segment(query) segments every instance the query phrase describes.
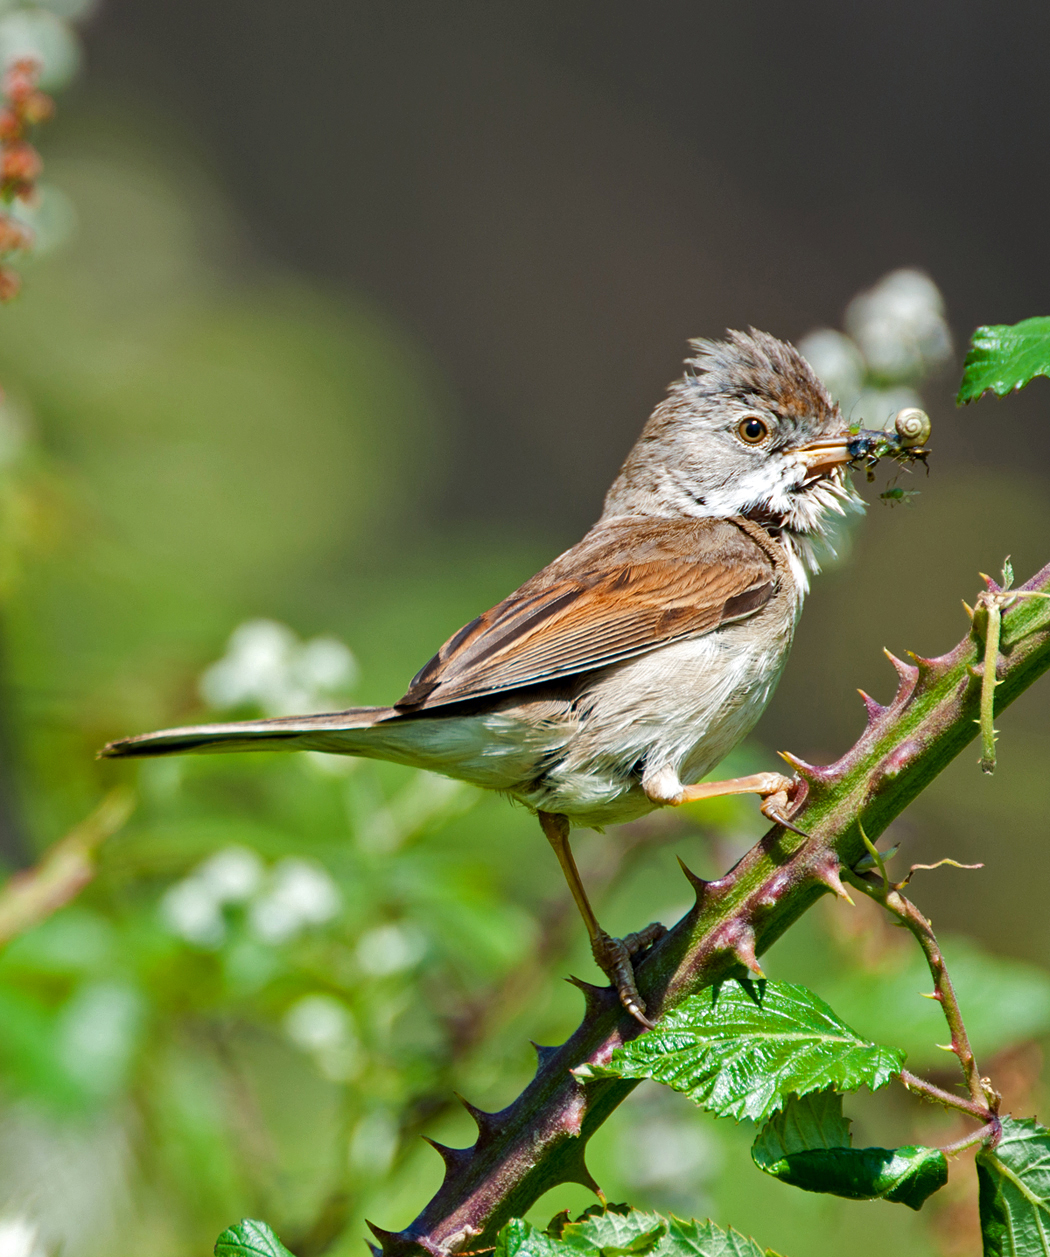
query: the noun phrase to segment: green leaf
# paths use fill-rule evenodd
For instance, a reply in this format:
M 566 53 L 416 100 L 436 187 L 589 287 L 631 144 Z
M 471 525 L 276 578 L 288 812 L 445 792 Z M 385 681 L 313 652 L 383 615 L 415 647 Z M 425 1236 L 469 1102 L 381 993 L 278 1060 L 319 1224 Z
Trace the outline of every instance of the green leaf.
M 804 1097 L 790 1096 L 782 1111 L 771 1118 L 756 1137 L 752 1150 L 753 1158 L 761 1169 L 787 1155 L 816 1149 L 847 1148 L 851 1146 L 850 1121 L 843 1115 L 841 1095 L 832 1090 L 811 1093 Z
M 983 326 L 976 329 L 965 361 L 963 375 L 956 402 L 961 405 L 979 398 L 990 389 L 1000 396 L 1025 386 L 1037 375 L 1050 376 L 1050 317 L 1043 316 L 1026 319 L 1014 325 Z
M 251 1219 L 244 1219 L 239 1223 L 228 1228 L 219 1236 L 214 1249 L 215 1257 L 294 1257 L 265 1222 Z
M 603 1209 L 595 1205 L 574 1221 L 569 1221 L 567 1214 L 558 1215 L 544 1231 L 520 1219 L 512 1221 L 499 1234 L 494 1257 L 659 1257 L 776 1257 L 770 1250 L 763 1250 L 755 1241 L 732 1230 L 724 1231 L 710 1221 L 685 1220 L 633 1209 L 628 1205 L 615 1204 Z
M 985 1257 L 1025 1257 L 1036 1254 L 1050 1255 L 1050 1132 L 1033 1119 L 1017 1120 L 1007 1117 L 1002 1119 L 1002 1136 L 996 1148 L 982 1147 L 976 1158 L 979 1187 L 979 1207 Z
M 948 1174 L 947 1159 L 939 1149 L 911 1146 L 896 1149 L 870 1148 L 855 1149 L 850 1146 L 849 1122 L 842 1114 L 842 1096 L 828 1090 L 799 1099 L 792 1097 L 782 1112 L 773 1117 L 756 1139 L 751 1154 L 758 1168 L 784 1182 L 804 1190 L 855 1199 L 880 1199 L 905 1204 L 917 1211 L 930 1195 L 945 1185 Z
M 785 983 L 728 981 L 692 996 L 667 1015 L 653 1031 L 616 1049 L 607 1067 L 588 1066 L 589 1075 L 655 1079 L 683 1093 L 717 1115 L 763 1121 L 782 1107 L 789 1094 L 802 1095 L 831 1087 L 848 1092 L 866 1084 L 874 1091 L 890 1080 L 904 1065 L 903 1051 L 876 1045 L 854 1033 L 818 996 L 802 986 Z

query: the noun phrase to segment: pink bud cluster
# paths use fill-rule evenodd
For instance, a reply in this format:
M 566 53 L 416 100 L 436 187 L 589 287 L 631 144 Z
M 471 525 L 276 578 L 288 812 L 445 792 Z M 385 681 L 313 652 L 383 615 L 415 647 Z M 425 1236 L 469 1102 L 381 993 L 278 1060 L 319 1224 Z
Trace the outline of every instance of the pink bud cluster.
M 0 206 L 9 206 L 16 200 L 29 203 L 36 193 L 36 182 L 42 170 L 41 157 L 26 137 L 29 129 L 49 119 L 54 111 L 54 103 L 51 97 L 39 90 L 37 85 L 42 67 L 34 58 L 24 58 L 13 62 L 7 69 L 0 83 L 3 104 L 0 108 Z M 8 255 L 32 247 L 32 232 L 11 215 L 0 210 L 0 303 L 9 301 L 20 291 L 21 277 L 7 262 Z

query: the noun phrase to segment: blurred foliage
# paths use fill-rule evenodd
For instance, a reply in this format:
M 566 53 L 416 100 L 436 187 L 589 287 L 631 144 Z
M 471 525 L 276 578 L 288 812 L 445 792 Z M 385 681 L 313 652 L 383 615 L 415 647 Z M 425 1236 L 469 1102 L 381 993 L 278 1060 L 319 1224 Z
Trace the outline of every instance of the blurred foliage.
M 565 538 L 442 532 L 426 508 L 442 484 L 442 453 L 456 410 L 436 364 L 365 301 L 321 292 L 263 265 L 178 137 L 107 115 L 57 125 L 47 173 L 68 197 L 53 252 L 25 266 L 26 294 L 0 314 L 0 588 L 9 742 L 18 786 L 2 857 L 13 868 L 61 837 L 119 780 L 135 784 L 140 803 L 128 826 L 103 846 L 97 878 L 81 897 L 0 953 L 0 1225 L 38 1227 L 42 1253 L 204 1254 L 220 1230 L 242 1216 L 266 1217 L 296 1255 L 359 1251 L 364 1217 L 402 1226 L 439 1183 L 442 1168 L 419 1134 L 462 1145 L 474 1136 L 453 1089 L 492 1109 L 509 1101 L 532 1072 L 531 1039 L 556 1042 L 574 1028 L 580 997 L 557 978 L 595 975 L 575 913 L 532 818 L 496 797 L 402 768 L 304 756 L 237 756 L 149 762 L 134 770 L 93 760 L 106 738 L 225 710 L 246 716 L 294 703 L 389 700 L 446 635 L 531 573 Z M 927 1253 L 938 1243 L 926 1217 L 796 1193 L 753 1169 L 750 1123 L 718 1122 L 646 1083 L 591 1143 L 590 1167 L 610 1195 L 689 1215 L 709 1213 L 790 1253 Z M 668 845 L 702 873 L 722 872 L 762 829 L 747 801 L 725 800 L 578 842 L 580 862 L 613 931 L 675 917 L 690 901 Z M 807 981 L 863 1032 L 932 1056 L 917 976 L 872 913 L 833 905 L 800 921 L 767 960 L 771 974 Z M 1048 977 L 959 943 L 960 992 L 982 1053 L 1012 1049 L 1050 1031 Z M 931 1142 L 955 1129 L 901 1097 L 874 1113 L 861 1098 L 854 1114 L 866 1144 Z M 758 747 L 740 751 L 730 771 L 773 765 Z M 586 1208 L 587 1192 L 568 1186 L 553 1207 Z M 360 680 L 332 637 L 348 641 L 365 661 Z M 1017 1088 L 1031 1097 L 1039 1069 L 1016 1069 Z

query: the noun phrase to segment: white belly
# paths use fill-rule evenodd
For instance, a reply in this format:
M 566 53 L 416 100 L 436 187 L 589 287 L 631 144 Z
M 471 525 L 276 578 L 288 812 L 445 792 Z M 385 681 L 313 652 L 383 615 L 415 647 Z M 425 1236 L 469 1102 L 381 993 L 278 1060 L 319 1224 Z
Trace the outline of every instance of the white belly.
M 684 784 L 695 783 L 711 771 L 753 728 L 778 682 L 790 643 L 793 618 L 783 617 L 783 633 L 757 633 L 747 620 L 699 637 L 674 643 L 596 673 L 578 700 L 546 699 L 524 702 L 512 695 L 497 709 L 470 715 L 440 714 L 420 719 L 385 721 L 366 729 L 340 734 L 341 749 L 430 769 L 508 794 L 535 810 L 563 813 L 577 826 L 598 827 L 635 819 L 655 808 L 640 786 L 642 770 L 669 770 Z
M 751 731 L 772 695 L 785 661 L 790 640 L 758 643 L 746 623 L 668 646 L 600 674 L 584 704 L 580 726 L 557 766 L 545 776 L 541 790 L 518 796 L 534 808 L 567 814 L 575 825 L 598 826 L 634 819 L 654 807 L 640 787 L 641 766 L 671 769 L 685 785 L 701 780 Z

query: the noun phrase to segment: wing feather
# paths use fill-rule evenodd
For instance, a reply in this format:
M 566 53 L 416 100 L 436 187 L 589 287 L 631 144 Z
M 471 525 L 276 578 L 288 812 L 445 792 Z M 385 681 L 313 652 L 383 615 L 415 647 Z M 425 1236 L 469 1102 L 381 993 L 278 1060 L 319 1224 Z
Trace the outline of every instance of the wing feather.
M 397 709 L 420 710 L 575 675 L 625 660 L 681 638 L 700 635 L 758 611 L 773 594 L 780 577 L 772 546 L 760 545 L 747 525 L 725 520 L 617 521 L 598 526 L 580 543 L 499 604 L 457 632 L 418 674 Z

